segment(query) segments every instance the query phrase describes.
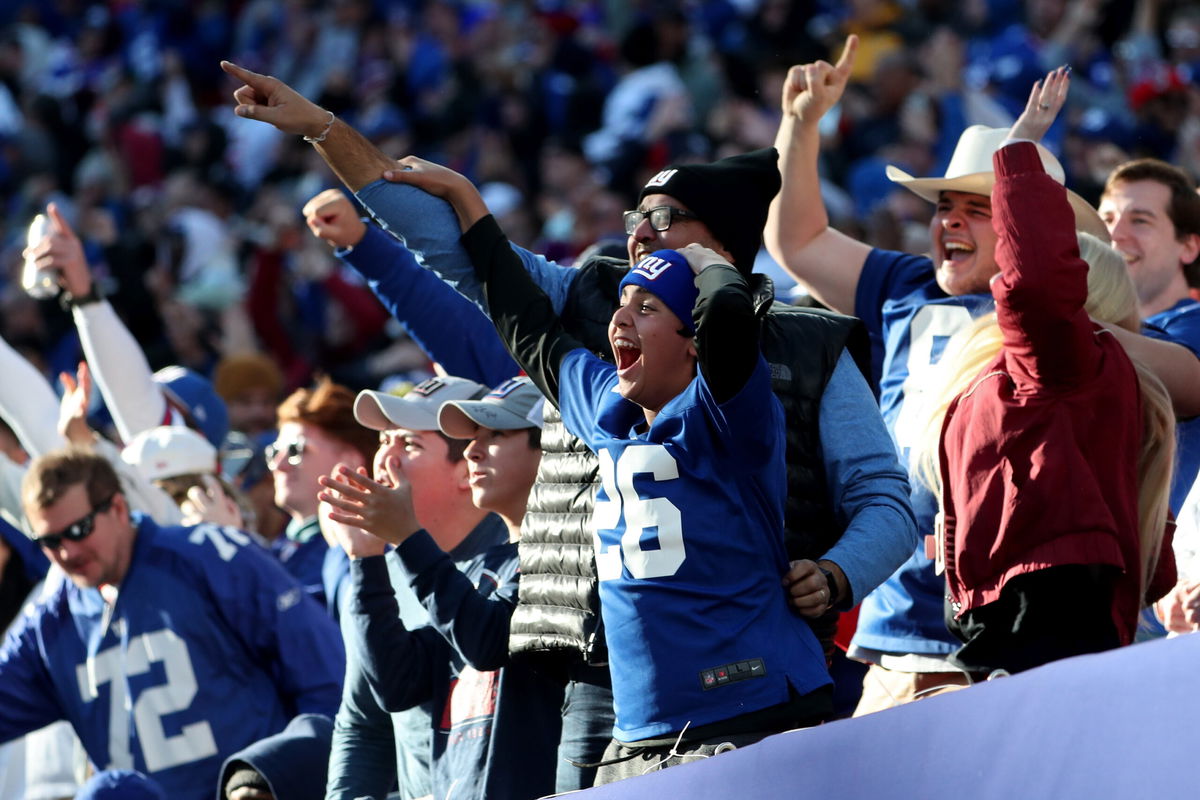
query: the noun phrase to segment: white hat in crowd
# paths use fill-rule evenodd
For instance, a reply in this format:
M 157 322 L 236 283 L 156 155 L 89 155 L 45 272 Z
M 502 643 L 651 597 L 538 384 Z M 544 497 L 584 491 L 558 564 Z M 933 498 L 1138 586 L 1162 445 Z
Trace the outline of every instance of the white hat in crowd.
M 481 399 L 448 401 L 442 405 L 438 415 L 438 421 L 441 431 L 451 438 L 466 439 L 473 438 L 480 427 L 496 430 L 510 430 L 537 427 L 541 427 L 541 403 L 543 396 L 529 378 L 522 376 L 505 381 Z
M 157 427 L 141 432 L 130 441 L 122 451 L 122 459 L 135 467 L 146 480 L 155 481 L 195 473 L 217 474 L 218 468 L 218 451 L 202 434 L 181 425 Z
M 416 431 L 438 430 L 438 410 L 444 402 L 480 398 L 489 391 L 486 386 L 467 379 L 455 377 L 435 377 L 422 382 L 401 396 L 370 390 L 361 391 L 355 399 L 354 414 L 357 421 L 368 428 L 381 431 L 399 428 Z
M 959 140 L 943 177 L 915 178 L 894 165 L 888 165 L 886 171 L 887 177 L 930 202 L 937 203 L 941 191 L 953 191 L 990 196 L 995 182 L 992 156 L 1008 138 L 1010 128 L 990 128 L 979 124 L 966 128 Z M 1110 239 L 1107 229 L 1096 210 L 1082 197 L 1067 189 L 1067 196 L 1076 218 L 1076 229 L 1093 235 L 1107 243 Z M 1065 173 L 1061 164 L 1050 151 L 1040 144 L 1036 146 L 1046 172 L 1057 182 L 1065 185 Z

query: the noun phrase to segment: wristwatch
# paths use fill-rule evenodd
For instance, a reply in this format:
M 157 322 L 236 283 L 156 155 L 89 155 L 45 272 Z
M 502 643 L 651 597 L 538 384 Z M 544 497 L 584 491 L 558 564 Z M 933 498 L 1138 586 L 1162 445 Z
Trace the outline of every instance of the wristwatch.
M 65 310 L 69 310 L 74 307 L 92 304 L 99 302 L 105 298 L 104 292 L 101 290 L 97 281 L 93 280 L 89 292 L 83 295 L 76 297 L 65 291 L 60 295 L 60 303 Z
M 827 604 L 830 609 L 836 609 L 841 599 L 837 581 L 832 571 L 819 565 L 818 568 L 827 580 L 828 599 Z

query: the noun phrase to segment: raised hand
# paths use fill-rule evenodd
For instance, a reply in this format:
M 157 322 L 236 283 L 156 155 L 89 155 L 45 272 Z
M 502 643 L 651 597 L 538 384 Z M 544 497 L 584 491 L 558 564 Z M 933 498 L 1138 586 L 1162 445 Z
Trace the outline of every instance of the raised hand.
M 260 74 L 227 61 L 221 61 L 220 66 L 226 73 L 245 84 L 234 91 L 233 95 L 236 105 L 234 112 L 239 116 L 268 123 L 285 133 L 319 138 L 327 129 L 332 118 L 332 114 L 305 98 L 285 83 L 274 77 Z
M 466 177 L 447 167 L 413 156 L 407 156 L 397 160 L 397 168 L 383 172 L 383 178 L 391 182 L 413 185 L 428 193 L 452 202 L 466 192 L 473 189 L 473 185 Z
M 58 431 L 70 444 L 87 445 L 94 443 L 95 435 L 86 420 L 91 398 L 92 381 L 87 363 L 81 361 L 78 366 L 77 376 L 73 376 L 68 372 L 61 372 L 59 378 L 65 390 L 61 400 L 58 424 Z
M 386 554 L 388 543 L 354 526 L 334 520 L 330 515 L 336 513 L 336 509 L 327 502 L 321 502 L 318 508 L 318 518 L 320 527 L 327 541 L 332 537 L 351 559 L 363 558 Z
M 684 256 L 695 275 L 699 275 L 705 268 L 714 264 L 729 264 L 729 260 L 711 249 L 696 243 L 692 243 L 678 250 L 679 254 Z
M 1039 142 L 1056 119 L 1066 100 L 1070 82 L 1070 67 L 1063 66 L 1049 72 L 1044 79 L 1035 82 L 1024 110 L 1011 129 L 1009 136 L 1014 139 L 1024 139 Z
M 331 506 L 327 516 L 330 520 L 355 527 L 397 546 L 419 529 L 412 503 L 411 487 L 400 471 L 398 458 L 388 457 L 385 466 L 386 474 L 379 482 L 366 476 L 365 468 L 353 473 L 346 464 L 338 464 L 330 475 L 318 477 L 318 482 L 323 488 L 318 494 L 318 500 Z
M 23 253 L 24 258 L 34 260 L 38 268 L 54 270 L 59 273 L 59 281 L 63 288 L 74 297 L 88 296 L 92 288 L 92 277 L 84 255 L 82 244 L 69 224 L 59 211 L 57 204 L 52 202 L 47 207 L 48 227 L 46 235 L 37 243 L 27 248 Z
M 310 231 L 318 238 L 338 248 L 353 247 L 361 241 L 366 231 L 366 225 L 359 216 L 349 198 L 339 189 L 327 189 L 312 198 L 304 205 L 302 212 Z
M 841 99 L 853 67 L 858 41 L 857 35 L 850 35 L 836 66 L 823 60 L 791 67 L 785 81 L 782 94 L 782 110 L 785 116 L 794 117 L 801 122 L 815 123 Z
M 461 230 L 466 231 L 478 220 L 490 213 L 478 191 L 469 179 L 449 168 L 412 156 L 407 156 L 396 161 L 396 166 L 383 172 L 382 177 L 391 182 L 409 184 L 450 203 L 459 219 Z

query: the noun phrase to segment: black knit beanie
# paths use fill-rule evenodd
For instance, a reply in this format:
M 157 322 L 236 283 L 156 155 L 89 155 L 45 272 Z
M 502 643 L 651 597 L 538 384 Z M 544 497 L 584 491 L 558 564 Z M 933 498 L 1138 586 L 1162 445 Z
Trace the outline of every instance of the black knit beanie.
M 699 217 L 733 258 L 734 264 L 744 276 L 750 274 L 761 243 L 770 203 L 781 188 L 781 180 L 777 166 L 778 154 L 774 148 L 765 148 L 703 164 L 685 164 L 669 166 L 650 179 L 639 195 L 639 200 L 650 194 L 666 194 L 676 199 Z

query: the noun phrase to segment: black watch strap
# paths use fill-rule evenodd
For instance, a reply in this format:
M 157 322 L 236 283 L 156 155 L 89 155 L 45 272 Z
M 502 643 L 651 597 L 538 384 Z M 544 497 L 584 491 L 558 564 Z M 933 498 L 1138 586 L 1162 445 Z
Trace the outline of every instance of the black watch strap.
M 65 291 L 59 296 L 65 309 L 97 303 L 104 299 L 104 294 L 100 289 L 97 281 L 93 281 L 90 290 L 86 294 L 76 297 Z
M 838 584 L 832 571 L 822 566 L 818 565 L 819 570 L 825 577 L 827 581 L 828 591 L 829 595 L 827 604 L 830 609 L 837 609 L 841 599 Z

